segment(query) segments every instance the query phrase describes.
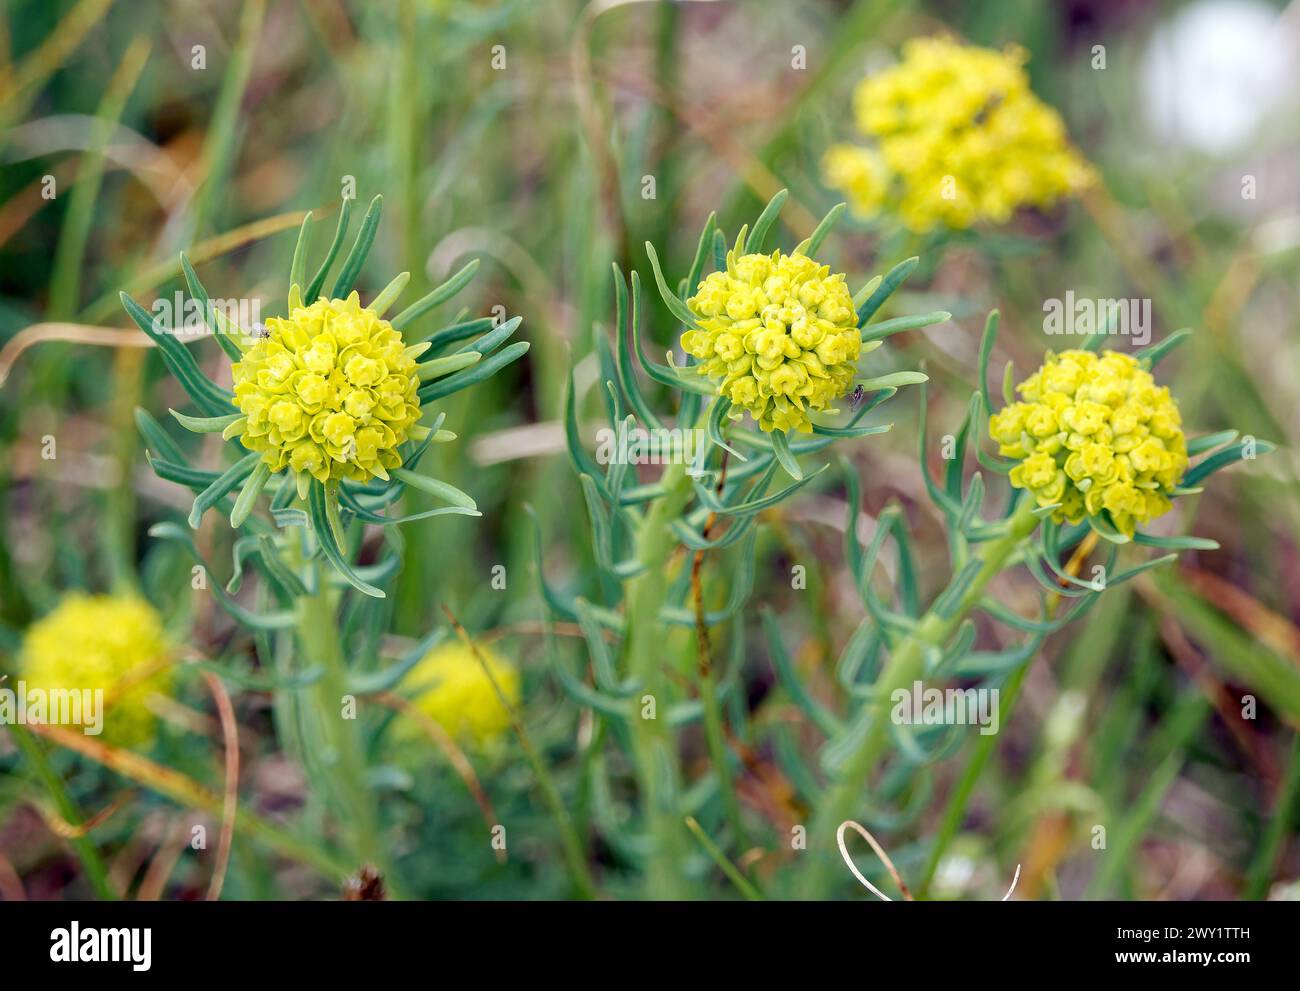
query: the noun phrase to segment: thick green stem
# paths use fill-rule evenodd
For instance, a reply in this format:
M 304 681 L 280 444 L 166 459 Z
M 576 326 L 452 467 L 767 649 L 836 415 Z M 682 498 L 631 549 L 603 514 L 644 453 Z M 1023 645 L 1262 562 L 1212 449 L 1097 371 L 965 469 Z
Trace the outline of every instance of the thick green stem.
M 323 573 L 317 576 L 317 593 L 299 599 L 297 636 L 307 662 L 320 666 L 324 672 L 314 691 L 316 706 L 315 721 L 326 752 L 320 756 L 327 777 L 329 793 L 343 822 L 347 845 L 360 862 L 371 864 L 387 875 L 387 861 L 379 842 L 375 802 L 366 780 L 365 760 L 358 723 L 355 718 L 344 718 L 344 697 L 348 692 L 345 661 L 337 627 L 335 595 Z
M 868 729 L 837 775 L 828 786 L 816 808 L 810 833 L 811 864 L 796 890 L 803 899 L 822 898 L 841 869 L 833 838 L 840 823 L 852 816 L 860 803 L 867 777 L 885 755 L 889 742 L 888 728 L 881 714 L 895 690 L 908 689 L 923 673 L 926 648 L 941 648 L 979 601 L 987 584 L 1002 570 L 1037 526 L 1033 503 L 1026 499 L 1011 517 L 1005 534 L 981 547 L 978 557 L 982 565 L 955 608 L 946 615 L 937 614 L 932 607 L 920 620 L 914 632 L 894 651 L 877 679 Z
M 645 570 L 628 584 L 627 597 L 626 671 L 642 685 L 643 696 L 652 696 L 654 718 L 646 718 L 649 700 L 642 705 L 631 721 L 634 762 L 652 846 L 646 872 L 647 896 L 656 899 L 684 898 L 688 888 L 680 867 L 688 839 L 678 805 L 676 753 L 661 710 L 664 706 L 665 627 L 658 615 L 667 591 L 666 566 L 676 542 L 669 525 L 683 511 L 692 490 L 683 464 L 672 464 L 666 468 L 661 481 L 665 492 L 648 507 L 636 541 L 637 559 Z

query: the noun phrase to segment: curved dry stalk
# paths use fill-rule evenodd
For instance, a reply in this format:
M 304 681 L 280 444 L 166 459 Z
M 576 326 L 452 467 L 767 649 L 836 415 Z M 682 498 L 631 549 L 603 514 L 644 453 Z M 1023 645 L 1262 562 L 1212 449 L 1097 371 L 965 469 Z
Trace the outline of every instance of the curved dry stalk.
M 225 777 L 222 813 L 222 823 L 216 859 L 206 898 L 211 902 L 219 899 L 228 867 L 233 839 L 238 797 L 238 784 L 240 764 L 238 727 L 229 693 L 216 675 L 210 672 L 203 672 L 204 680 L 213 696 L 220 717 L 225 755 Z
M 121 775 L 139 783 L 183 806 L 204 811 L 215 816 L 221 813 L 223 804 L 220 796 L 184 773 L 159 764 L 130 750 L 109 745 L 66 727 L 52 724 L 36 724 L 27 727 L 33 734 L 88 758 Z M 249 835 L 282 854 L 309 865 L 328 877 L 340 879 L 355 869 L 349 860 L 331 850 L 302 839 L 289 830 L 276 825 L 244 809 L 236 812 L 236 825 L 244 828 Z
M 842 857 L 857 880 L 880 899 L 886 901 L 893 901 L 877 888 L 860 873 L 846 847 L 844 837 L 845 829 L 850 826 L 865 839 L 887 869 L 906 901 L 914 900 L 910 891 L 906 886 L 889 856 L 866 828 L 853 820 L 846 820 L 839 825 L 836 832 L 836 839 Z
M 865 839 L 885 866 L 902 893 L 906 901 L 914 901 L 913 895 L 902 880 L 891 859 L 869 831 L 856 821 L 846 820 L 838 828 L 836 834 L 837 843 L 842 857 L 857 880 L 880 899 L 884 901 L 892 901 L 860 873 L 846 847 L 844 840 L 845 829 L 851 827 Z M 1005 901 L 1009 900 L 1017 887 L 1021 872 L 1021 865 L 1017 863 L 1010 887 L 1000 900 Z
M 287 230 L 299 228 L 308 211 L 295 211 L 257 220 L 197 243 L 187 254 L 189 261 L 195 266 L 225 255 L 262 238 Z M 182 273 L 178 256 L 176 260 L 165 262 L 146 271 L 119 288 L 134 296 L 149 291 Z M 92 322 L 109 317 L 120 309 L 119 292 L 115 289 L 94 302 L 80 314 L 82 319 Z M 330 208 L 310 211 L 318 218 L 329 215 Z
M 411 719 L 422 728 L 446 758 L 466 786 L 477 804 L 490 831 L 498 822 L 490 801 L 470 761 L 442 726 L 407 699 L 390 692 L 380 692 L 370 696 L 376 701 Z M 497 861 L 504 864 L 507 852 L 496 848 L 495 853 Z
M 52 341 L 118 348 L 151 348 L 155 346 L 154 342 L 134 329 L 109 328 L 77 323 L 51 322 L 31 325 L 18 332 L 0 350 L 0 386 L 4 385 L 19 358 L 30 348 L 38 344 Z
M 104 823 L 123 807 L 130 798 L 134 797 L 135 791 L 126 790 L 103 809 L 78 824 L 71 823 L 61 816 L 57 811 L 43 803 L 35 803 L 35 807 L 51 831 L 64 840 L 84 837 L 96 828 Z

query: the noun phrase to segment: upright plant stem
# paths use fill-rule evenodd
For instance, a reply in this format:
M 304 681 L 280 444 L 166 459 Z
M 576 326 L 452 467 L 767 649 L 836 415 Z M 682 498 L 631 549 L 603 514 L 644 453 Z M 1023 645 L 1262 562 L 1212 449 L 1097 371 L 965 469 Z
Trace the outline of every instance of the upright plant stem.
M 328 752 L 322 761 L 329 779 L 330 792 L 344 821 L 343 825 L 349 848 L 356 857 L 387 874 L 387 864 L 378 839 L 378 825 L 374 799 L 366 781 L 365 761 L 357 720 L 343 718 L 343 696 L 347 694 L 346 665 L 338 634 L 334 593 L 321 573 L 317 578 L 317 592 L 298 600 L 298 638 L 308 662 L 320 665 L 324 672 L 315 690 L 316 709 L 315 718 Z
M 948 801 L 938 830 L 932 843 L 918 888 L 918 898 L 927 898 L 929 888 L 944 853 L 959 829 L 974 788 L 997 745 L 998 735 L 980 735 L 970 759 Z M 1029 668 L 1033 661 L 1032 657 L 1019 665 L 1009 676 L 1001 689 L 999 705 L 1003 726 L 1009 723 Z M 1097 541 L 1095 532 L 1081 544 L 1067 567 L 1069 573 L 1076 574 Z M 1058 595 L 1048 606 L 1048 616 L 1052 615 L 1061 599 Z M 1127 590 L 1120 590 L 1111 594 L 1118 599 L 1122 598 Z M 1093 674 L 1093 683 L 1099 675 L 1099 670 Z M 1101 613 L 1094 613 L 1094 622 Z
M 664 702 L 664 626 L 658 615 L 668 589 L 665 571 L 675 541 L 670 528 L 671 521 L 681 513 L 692 492 L 683 464 L 670 464 L 660 480 L 665 493 L 651 504 L 642 522 L 636 543 L 637 559 L 645 570 L 629 583 L 627 595 L 627 629 L 625 653 L 627 671 L 654 700 L 654 719 L 642 718 L 640 710 L 631 721 L 634 760 L 652 846 L 645 874 L 648 897 L 655 899 L 683 898 L 688 890 L 680 868 L 687 838 L 677 799 L 676 754 L 660 711 Z
M 915 630 L 891 656 L 875 683 L 868 728 L 819 802 L 812 821 L 811 838 L 812 861 L 797 890 L 802 898 L 815 899 L 823 897 L 838 868 L 833 841 L 838 824 L 851 817 L 860 805 L 867 778 L 884 756 L 889 740 L 888 728 L 881 715 L 893 691 L 909 688 L 923 673 L 926 647 L 942 647 L 977 603 L 985 587 L 1006 565 L 1038 523 L 1032 500 L 1024 500 L 1010 519 L 1006 534 L 984 545 L 978 555 L 982 565 L 955 609 L 945 617 L 930 609 L 920 620 Z
M 701 549 L 695 552 L 691 573 L 696 625 L 697 663 L 696 670 L 707 746 L 725 815 L 732 829 L 732 842 L 742 846 L 746 841 L 741 813 L 731 769 L 731 756 L 728 748 L 721 709 L 716 691 L 717 679 L 712 658 L 712 647 L 703 592 L 702 572 L 706 551 Z M 717 495 L 721 497 L 725 484 L 727 463 L 725 451 L 717 483 Z M 711 512 L 702 530 L 702 537 L 708 540 L 718 515 Z

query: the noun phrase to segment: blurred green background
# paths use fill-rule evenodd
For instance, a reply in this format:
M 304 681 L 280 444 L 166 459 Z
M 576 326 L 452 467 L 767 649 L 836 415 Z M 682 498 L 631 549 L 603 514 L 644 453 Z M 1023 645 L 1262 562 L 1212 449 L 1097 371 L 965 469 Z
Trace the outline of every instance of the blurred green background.
M 819 182 L 819 157 L 830 143 L 851 138 L 851 89 L 911 36 L 948 30 L 980 45 L 1024 45 L 1035 92 L 1058 110 L 1103 181 L 1081 201 L 998 228 L 918 239 L 878 222 L 842 221 L 822 255 L 855 286 L 913 253 L 923 265 L 890 305 L 900 312 L 948 309 L 951 322 L 891 340 L 892 361 L 931 373 L 930 443 L 959 425 L 972 386 L 984 313 L 998 306 L 1004 323 L 994 364 L 1030 371 L 1055 340 L 1042 334 L 1043 300 L 1064 295 L 1151 298 L 1157 339 L 1185 326 L 1196 333 L 1163 369 L 1192 432 L 1232 429 L 1279 443 L 1277 454 L 1220 476 L 1202 498 L 1181 501 L 1176 526 L 1223 545 L 1115 593 L 1052 641 L 1030 670 L 1021 706 L 1003 731 L 940 875 L 936 896 L 993 896 L 1022 863 L 1021 897 L 1232 898 L 1298 895 L 1296 681 L 1300 676 L 1300 515 L 1292 443 L 1300 427 L 1300 21 L 1295 4 L 1105 2 L 567 2 L 143 2 L 7 0 L 0 27 L 0 653 L 13 655 L 25 627 L 69 590 L 138 586 L 196 651 L 246 664 L 250 647 L 208 596 L 191 590 L 188 557 L 145 534 L 155 521 L 184 518 L 190 498 L 148 471 L 132 410 L 182 406 L 183 395 L 118 307 L 119 288 L 144 301 L 183 289 L 176 258 L 186 249 L 213 297 L 260 298 L 264 317 L 283 312 L 284 278 L 303 210 L 332 225 L 347 176 L 360 202 L 384 194 L 385 222 L 360 284 L 371 293 L 405 269 L 418 296 L 477 256 L 479 278 L 444 311 L 522 314 L 529 356 L 444 408 L 459 442 L 434 448 L 435 473 L 474 494 L 483 520 L 432 519 L 403 527 L 406 560 L 388 621 L 394 650 L 442 622 L 441 602 L 523 669 L 526 715 L 581 823 L 587 815 L 582 721 L 546 674 L 528 503 L 538 515 L 550 577 L 581 589 L 591 550 L 558 420 L 571 366 L 586 410 L 598 408 L 594 336 L 613 334 L 611 260 L 649 275 L 642 243 L 653 241 L 671 272 L 685 272 L 709 211 L 732 233 L 781 187 L 791 191 L 778 243 L 798 242 L 839 198 Z M 514 741 L 475 762 L 513 843 L 507 864 L 492 859 L 475 804 L 442 763 L 426 754 L 393 760 L 384 786 L 406 892 L 425 897 L 564 897 L 569 886 L 552 827 Z M 814 693 L 862 614 L 841 554 L 844 493 L 828 482 L 779 507 L 759 544 L 757 600 L 774 609 Z M 175 806 L 67 753 L 50 754 L 88 814 L 122 802 L 92 833 L 122 891 L 141 897 L 201 898 L 211 866 L 187 846 L 189 817 Z M 801 737 L 756 628 L 742 663 L 753 765 L 741 797 L 771 828 L 733 856 L 761 879 L 792 869 L 786 836 L 804 810 L 780 741 Z M 77 864 L 0 733 L 0 898 L 85 896 Z M 869 514 L 898 499 L 911 515 L 926 589 L 943 582 L 944 536 L 924 496 L 916 455 L 916 402 L 896 400 L 893 433 L 843 446 L 861 471 Z M 277 747 L 264 696 L 236 696 L 243 741 L 242 800 L 275 820 L 312 807 L 296 771 Z M 193 719 L 164 733 L 152 757 L 203 782 L 220 782 L 220 736 L 203 686 L 193 678 L 182 696 Z M 312 897 L 335 891 L 312 872 L 267 857 L 239 840 L 225 897 Z M 901 871 L 921 862 L 963 758 L 936 767 L 933 798 L 884 839 Z M 593 840 L 604 892 L 634 896 L 635 872 Z M 229 562 L 229 535 L 209 519 L 198 536 L 211 561 Z M 657 352 L 673 345 L 667 310 L 650 311 Z M 192 459 L 214 467 L 220 448 L 186 436 Z M 793 563 L 810 564 L 809 590 L 789 589 Z M 215 345 L 201 344 L 204 366 L 228 375 Z M 1095 824 L 1108 826 L 1105 856 L 1090 847 Z M 1241 718 L 1243 695 L 1259 696 L 1255 719 Z M 497 564 L 509 575 L 504 591 L 489 582 Z

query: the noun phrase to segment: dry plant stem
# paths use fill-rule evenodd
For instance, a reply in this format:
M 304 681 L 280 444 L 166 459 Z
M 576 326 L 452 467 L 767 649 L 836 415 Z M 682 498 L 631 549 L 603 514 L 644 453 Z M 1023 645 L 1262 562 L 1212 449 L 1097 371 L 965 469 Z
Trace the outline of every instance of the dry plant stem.
M 9 730 L 15 743 L 51 796 L 60 816 L 72 827 L 81 827 L 83 823 L 77 807 L 58 776 L 50 765 L 39 742 L 26 726 L 10 725 Z M 88 880 L 97 897 L 103 900 L 116 900 L 118 896 L 111 884 L 107 869 L 90 837 L 83 833 L 68 837 L 69 842 L 80 860 Z
M 105 807 L 87 818 L 80 824 L 75 826 L 67 822 L 51 808 L 41 806 L 37 807 L 48 827 L 56 834 L 66 839 L 90 835 L 98 827 L 106 822 L 135 796 L 135 791 L 128 789 L 116 797 Z
M 630 724 L 638 784 L 652 847 L 645 870 L 646 894 L 652 899 L 678 899 L 688 896 L 688 885 L 680 870 L 687 838 L 677 804 L 676 757 L 671 737 L 658 711 L 665 701 L 663 670 L 665 665 L 664 626 L 658 614 L 667 593 L 666 566 L 676 542 L 670 528 L 671 521 L 680 515 L 691 495 L 690 480 L 682 463 L 668 464 L 660 480 L 665 493 L 652 503 L 644 517 L 636 541 L 636 557 L 644 570 L 628 585 L 626 615 L 625 670 L 654 701 L 656 719 L 642 718 L 643 709 L 633 713 Z
M 221 816 L 224 798 L 181 773 L 160 765 L 131 751 L 106 745 L 77 731 L 54 725 L 29 726 L 27 730 L 86 757 L 186 807 L 202 810 L 214 816 Z M 315 868 L 336 883 L 353 869 L 348 859 L 303 840 L 288 831 L 244 810 L 236 813 L 236 826 L 280 853 Z
M 380 692 L 372 696 L 375 700 L 412 720 L 422 729 L 452 766 L 478 806 L 489 831 L 500 821 L 496 816 L 490 801 L 472 765 L 465 754 L 440 724 L 408 700 L 391 692 Z M 496 849 L 497 862 L 505 863 L 507 859 L 506 850 Z
M 588 866 L 584 847 L 557 787 L 532 742 L 515 708 L 501 689 L 492 671 L 473 640 L 449 608 L 443 603 L 442 608 L 460 639 L 472 652 L 492 686 L 511 723 L 513 729 L 538 780 L 543 796 L 559 827 L 566 857 L 579 895 L 584 899 L 594 899 L 598 893 Z
M 983 545 L 978 555 L 982 566 L 950 616 L 940 616 L 931 609 L 920 620 L 915 631 L 892 654 L 874 684 L 874 714 L 868 730 L 816 807 L 811 832 L 814 857 L 797 890 L 802 898 L 821 899 L 840 868 L 836 858 L 825 854 L 835 852 L 831 842 L 840 823 L 852 817 L 860 805 L 868 776 L 885 756 L 890 737 L 884 715 L 892 692 L 910 687 L 923 673 L 925 647 L 942 647 L 977 603 L 989 581 L 1005 567 L 1040 521 L 1033 514 L 1034 504 L 1025 499 L 1011 517 L 1004 535 Z
M 233 843 L 234 828 L 238 805 L 238 788 L 240 761 L 238 726 L 229 694 L 218 677 L 210 672 L 204 672 L 203 677 L 213 697 L 219 714 L 225 751 L 224 761 L 225 771 L 221 830 L 216 861 L 206 897 L 210 901 L 218 901 L 223 887 Z
M 169 827 L 165 829 L 147 869 L 136 892 L 135 900 L 143 902 L 160 901 L 169 880 L 188 845 L 188 829 L 182 813 L 173 817 Z

